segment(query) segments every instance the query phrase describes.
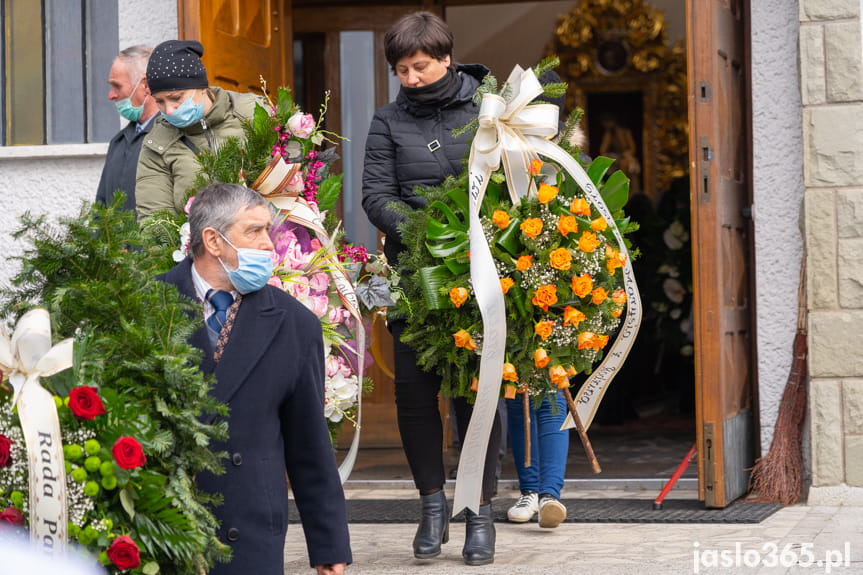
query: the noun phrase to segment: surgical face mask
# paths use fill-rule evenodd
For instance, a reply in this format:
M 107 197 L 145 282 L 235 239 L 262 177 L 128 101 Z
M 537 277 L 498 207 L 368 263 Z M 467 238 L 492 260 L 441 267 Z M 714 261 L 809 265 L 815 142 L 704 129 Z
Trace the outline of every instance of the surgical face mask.
M 220 263 L 227 274 L 230 282 L 238 292 L 244 295 L 262 289 L 267 283 L 272 275 L 273 266 L 271 256 L 271 250 L 262 250 L 247 248 L 236 248 L 225 236 L 220 233 L 221 237 L 237 251 L 238 263 L 237 269 L 229 270 L 219 257 Z
M 133 106 L 131 102 L 131 97 L 136 91 L 141 82 L 140 78 L 131 92 L 130 96 L 116 102 L 115 103 L 118 113 L 125 119 L 131 122 L 137 122 L 141 116 L 144 106 L 143 102 L 140 106 Z
M 181 128 L 187 127 L 196 122 L 201 120 L 203 116 L 204 102 L 203 97 L 200 104 L 195 104 L 191 95 L 170 114 L 160 113 L 168 122 L 176 127 Z

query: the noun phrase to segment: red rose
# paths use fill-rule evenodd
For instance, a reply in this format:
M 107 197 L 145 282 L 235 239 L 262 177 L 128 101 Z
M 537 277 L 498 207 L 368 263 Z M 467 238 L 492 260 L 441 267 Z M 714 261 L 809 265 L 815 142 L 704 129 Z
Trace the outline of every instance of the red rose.
M 83 386 L 72 389 L 69 395 L 69 406 L 75 416 L 82 419 L 92 420 L 97 416 L 105 413 L 105 408 L 103 403 L 94 387 Z
M 0 468 L 6 467 L 11 465 L 10 449 L 13 442 L 3 434 L 0 434 Z
M 137 569 L 140 564 L 139 549 L 135 542 L 128 536 L 119 536 L 113 540 L 106 552 L 108 557 L 115 566 L 120 570 Z
M 24 526 L 25 519 L 23 513 L 15 507 L 9 507 L 0 513 L 0 525 L 7 524 L 7 523 L 14 526 Z
M 147 462 L 142 447 L 137 440 L 132 437 L 125 436 L 119 438 L 115 443 L 112 449 L 112 454 L 118 465 L 124 469 L 131 469 L 142 466 Z

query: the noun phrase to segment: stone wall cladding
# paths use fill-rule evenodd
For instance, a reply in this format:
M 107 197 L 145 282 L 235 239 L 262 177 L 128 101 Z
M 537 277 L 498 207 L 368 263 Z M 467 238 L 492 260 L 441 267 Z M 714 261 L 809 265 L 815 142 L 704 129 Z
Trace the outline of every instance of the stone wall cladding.
M 808 301 L 808 308 L 813 309 L 834 309 L 838 306 L 837 275 L 837 256 L 836 219 L 834 203 L 834 189 L 809 189 L 806 193 L 805 206 Z
M 841 392 L 840 382 L 833 380 L 820 380 L 810 382 L 810 411 L 812 415 L 810 425 L 812 454 L 811 455 L 813 484 L 821 485 L 840 485 L 844 479 Z
M 136 44 L 145 44 L 154 47 L 164 41 L 178 38 L 177 0 L 148 0 L 144 3 L 140 0 L 118 0 L 119 24 L 119 44 L 121 49 Z
M 807 187 L 804 221 L 808 271 L 808 336 L 810 383 L 810 451 L 812 466 L 812 487 L 809 494 L 810 505 L 836 498 L 840 503 L 863 504 L 863 355 L 860 351 L 863 340 L 863 173 L 863 41 L 861 35 L 861 0 L 799 0 L 801 92 L 803 102 L 804 180 Z
M 827 98 L 829 102 L 846 102 L 863 100 L 863 67 L 860 62 L 863 57 L 863 50 L 849 50 L 848 46 L 861 46 L 861 29 L 858 20 L 824 24 L 826 78 Z
M 825 103 L 827 99 L 826 90 L 824 39 L 824 27 L 820 24 L 800 26 L 800 61 L 802 101 L 803 105 L 812 105 Z
M 832 20 L 846 18 L 856 18 L 860 13 L 860 5 L 859 0 L 799 0 L 800 21 L 817 20 Z

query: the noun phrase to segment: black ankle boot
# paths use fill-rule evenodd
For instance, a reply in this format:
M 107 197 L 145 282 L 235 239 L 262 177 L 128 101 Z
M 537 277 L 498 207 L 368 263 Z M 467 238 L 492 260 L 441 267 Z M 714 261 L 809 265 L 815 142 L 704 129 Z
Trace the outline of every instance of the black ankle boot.
M 435 493 L 427 495 L 421 495 L 422 515 L 413 543 L 414 557 L 421 559 L 428 559 L 438 556 L 441 552 L 441 544 L 449 541 L 449 519 L 445 493 L 442 489 Z
M 466 536 L 463 551 L 464 560 L 467 565 L 483 565 L 493 563 L 495 546 L 495 528 L 493 522 L 491 503 L 480 506 L 478 515 L 467 509 L 465 510 Z

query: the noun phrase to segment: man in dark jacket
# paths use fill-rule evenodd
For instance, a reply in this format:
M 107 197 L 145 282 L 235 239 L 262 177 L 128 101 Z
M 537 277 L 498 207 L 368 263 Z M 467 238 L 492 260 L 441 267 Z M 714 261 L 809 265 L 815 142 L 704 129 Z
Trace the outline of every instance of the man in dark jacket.
M 384 252 L 394 266 L 403 247 L 398 229 L 402 218 L 387 206 L 393 202 L 404 204 L 413 209 L 422 209 L 426 201 L 413 193 L 414 187 L 439 185 L 447 176 L 460 174 L 468 146 L 468 134 L 455 138 L 451 131 L 467 124 L 477 116 L 479 109 L 471 100 L 488 69 L 478 65 L 455 65 L 452 58 L 453 37 L 443 20 L 427 11 L 406 15 L 385 34 L 384 45 L 387 60 L 402 86 L 395 102 L 381 108 L 374 114 L 366 144 L 363 179 L 363 206 L 371 222 L 386 235 Z M 426 372 L 417 366 L 416 351 L 399 340 L 406 326 L 405 320 L 392 318 L 388 323 L 394 342 L 395 389 L 398 424 L 404 450 L 421 497 L 422 515 L 413 543 L 414 557 L 425 559 L 437 556 L 448 539 L 448 513 L 443 487 L 445 480 L 442 456 L 443 434 L 438 403 L 441 380 L 437 374 Z M 462 554 L 467 565 L 491 564 L 494 558 L 495 536 L 491 507 L 501 426 L 496 416 L 489 441 L 483 476 L 482 496 L 479 514 L 466 509 L 466 535 Z M 472 409 L 465 397 L 455 397 L 453 401 L 460 438 L 465 436 Z
M 136 45 L 122 50 L 113 62 L 109 75 L 108 83 L 110 87 L 108 98 L 114 102 L 121 117 L 129 123 L 115 135 L 110 142 L 105 163 L 97 190 L 96 201 L 104 205 L 109 204 L 118 189 L 127 195 L 123 206 L 125 210 L 135 210 L 135 183 L 139 155 L 144 137 L 151 129 L 158 110 L 156 103 L 149 94 L 145 74 L 148 61 L 152 50 L 148 46 Z
M 301 518 L 311 564 L 319 574 L 342 574 L 351 557 L 344 496 L 324 415 L 324 343 L 319 319 L 305 307 L 283 291 L 266 284 L 271 274 L 270 252 L 274 249 L 268 234 L 271 218 L 268 205 L 256 192 L 235 184 L 211 184 L 198 193 L 189 213 L 191 236 L 190 257 L 157 279 L 175 285 L 180 293 L 201 302 L 203 321 L 190 342 L 203 351 L 202 371 L 215 374 L 214 396 L 229 406 L 229 440 L 213 449 L 228 451 L 225 474 L 201 473 L 195 480 L 202 491 L 223 495 L 223 504 L 214 510 L 221 523 L 218 536 L 234 550 L 230 564 L 216 565 L 209 575 L 284 573 L 284 543 L 288 520 L 288 487 L 285 478 L 286 470 Z

